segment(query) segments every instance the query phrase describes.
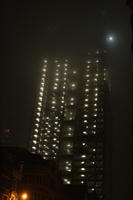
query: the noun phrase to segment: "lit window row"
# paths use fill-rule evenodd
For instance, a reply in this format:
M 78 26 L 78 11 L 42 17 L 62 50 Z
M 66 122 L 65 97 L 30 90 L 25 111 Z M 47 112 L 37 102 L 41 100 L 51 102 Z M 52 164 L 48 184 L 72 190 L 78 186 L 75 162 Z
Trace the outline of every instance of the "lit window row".
M 65 169 L 66 171 L 71 172 L 71 167 L 66 166 Z
M 70 179 L 64 178 L 63 182 L 64 180 L 64 184 L 71 184 L 71 180 Z

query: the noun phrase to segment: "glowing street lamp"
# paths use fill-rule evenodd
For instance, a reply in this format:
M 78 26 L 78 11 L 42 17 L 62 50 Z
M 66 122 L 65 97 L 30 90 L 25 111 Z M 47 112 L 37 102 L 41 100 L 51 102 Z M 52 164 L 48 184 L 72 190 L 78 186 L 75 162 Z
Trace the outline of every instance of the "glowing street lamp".
M 28 194 L 26 193 L 22 193 L 21 196 L 21 200 L 27 200 L 28 198 Z

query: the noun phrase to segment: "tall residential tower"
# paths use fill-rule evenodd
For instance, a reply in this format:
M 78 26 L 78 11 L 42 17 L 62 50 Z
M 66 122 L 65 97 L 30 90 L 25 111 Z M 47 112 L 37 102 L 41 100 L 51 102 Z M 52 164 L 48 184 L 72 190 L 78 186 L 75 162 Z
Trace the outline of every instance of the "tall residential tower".
M 44 159 L 54 159 L 58 162 L 60 170 L 61 170 L 64 184 L 86 184 L 90 193 L 95 191 L 101 199 L 103 198 L 104 188 L 104 161 L 105 137 L 105 112 L 107 83 L 107 77 L 106 51 L 95 51 L 90 51 L 85 59 L 83 57 L 80 61 L 79 57 L 75 63 L 68 60 L 54 60 L 44 59 L 43 61 L 41 81 L 35 109 L 34 122 L 31 142 L 30 145 L 30 149 L 32 153 L 38 153 L 42 155 Z

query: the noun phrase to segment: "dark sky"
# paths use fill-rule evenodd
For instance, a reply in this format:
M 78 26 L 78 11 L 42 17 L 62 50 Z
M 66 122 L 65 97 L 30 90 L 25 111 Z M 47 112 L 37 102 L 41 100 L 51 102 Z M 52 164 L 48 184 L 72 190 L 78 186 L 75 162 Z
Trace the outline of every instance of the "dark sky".
M 2 101 L 2 123 L 1 128 L 9 128 L 16 145 L 27 147 L 29 134 L 31 130 L 33 111 L 35 100 L 37 85 L 39 81 L 40 65 L 43 56 L 56 55 L 76 56 L 82 53 L 87 53 L 88 49 L 93 47 L 106 46 L 109 52 L 109 68 L 112 81 L 112 87 L 111 98 L 113 118 L 113 132 L 112 136 L 113 140 L 113 200 L 117 199 L 128 200 L 131 187 L 130 183 L 131 163 L 131 144 L 132 138 L 131 128 L 133 120 L 133 109 L 132 105 L 133 99 L 133 80 L 132 55 L 130 49 L 131 37 L 130 20 L 129 18 L 130 14 L 129 10 L 126 6 L 124 0 L 89 0 L 88 3 L 81 1 L 73 3 L 53 1 L 57 3 L 46 3 L 46 1 L 37 1 L 34 3 L 31 1 L 3 1 L 3 55 L 2 76 L 3 80 Z M 107 34 L 113 34 L 116 38 L 115 44 L 107 44 L 105 39 Z

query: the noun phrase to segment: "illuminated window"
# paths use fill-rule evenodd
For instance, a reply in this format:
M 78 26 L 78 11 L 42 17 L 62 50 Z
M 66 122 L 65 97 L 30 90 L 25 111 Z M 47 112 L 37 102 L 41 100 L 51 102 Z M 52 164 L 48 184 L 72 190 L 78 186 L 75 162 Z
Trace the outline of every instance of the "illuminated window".
M 38 118 L 36 118 L 36 121 L 40 122 L 40 119 Z
M 55 106 L 52 106 L 51 109 L 55 109 Z
M 37 141 L 35 140 L 32 141 L 34 142 L 32 143 L 37 144 Z
M 33 130 L 37 133 L 38 133 L 38 129 Z
M 90 65 L 87 65 L 87 69 L 91 68 L 90 67 Z
M 61 151 L 62 153 L 67 155 L 71 155 L 73 151 L 73 143 L 72 142 L 64 141 L 63 143 L 62 141 L 61 147 Z
M 82 132 L 84 133 L 82 134 L 87 135 L 87 132 L 85 131 Z
M 34 137 L 37 138 L 39 136 L 35 134 Z
M 36 127 L 39 127 L 39 124 L 35 124 Z
M 85 168 L 81 168 L 81 171 L 85 171 L 86 169 Z
M 43 72 L 46 72 L 46 70 L 47 69 L 43 68 Z
M 96 78 L 93 80 L 97 82 L 99 80 Z
M 36 150 L 36 147 L 34 146 L 32 146 L 32 149 Z
M 71 168 L 68 166 L 66 166 L 65 169 L 66 171 L 71 172 Z
M 76 89 L 77 85 L 76 83 L 71 83 L 71 86 L 70 84 L 71 89 Z
M 88 74 L 86 74 L 87 79 L 89 77 L 91 76 Z
M 95 97 L 99 96 L 98 95 L 98 93 L 95 93 Z
M 77 71 L 75 70 L 74 69 L 72 73 L 74 74 L 77 74 Z
M 41 89 L 39 90 L 44 91 L 44 88 L 42 87 L 39 88 Z M 42 94 L 43 94 L 43 93 L 42 92 Z
M 66 68 L 63 70 L 67 71 L 69 69 Z
M 42 101 L 42 97 L 39 97 L 39 100 Z
M 76 115 L 76 111 L 73 109 L 68 109 L 66 108 L 64 112 L 64 118 L 67 120 L 74 120 Z
M 99 60 L 96 60 L 96 63 L 99 63 Z
M 41 86 L 44 87 L 44 83 L 42 81 Z M 40 89 L 41 89 L 41 88 L 40 87 Z M 42 87 L 42 89 L 43 89 L 43 88 Z
M 59 76 L 59 73 L 55 73 L 56 76 Z
M 55 81 L 58 82 L 59 80 L 59 78 L 56 78 Z
M 41 111 L 41 108 L 39 107 L 36 109 L 39 111 Z
M 37 116 L 41 117 L 40 116 L 40 113 L 38 111 Z
M 54 86 L 58 86 L 58 83 L 54 83 Z
M 40 102 L 37 103 L 39 104 L 37 105 L 42 106 L 42 103 Z
M 84 123 L 88 123 L 88 121 L 86 120 L 84 120 Z
M 57 87 L 53 87 L 54 90 L 57 90 Z
M 89 100 L 90 99 L 85 99 L 85 102 L 88 102 Z
M 53 100 L 52 103 L 54 106 L 56 103 L 56 101 Z
M 89 87 L 89 84 L 88 83 L 84 84 L 87 86 L 85 87 Z
M 86 158 L 86 155 L 81 155 L 81 158 Z
M 86 118 L 89 116 L 86 114 L 83 116 Z
M 45 63 L 49 62 L 45 59 L 44 62 Z
M 64 132 L 63 136 L 66 137 L 72 137 L 74 134 L 74 127 L 72 126 L 65 126 L 63 130 L 63 134 Z
M 85 177 L 85 174 L 81 174 L 81 177 Z
M 92 135 L 93 133 L 95 136 L 96 132 L 97 131 L 92 131 Z
M 43 78 L 41 78 L 42 82 L 44 82 L 46 80 Z
M 64 180 L 64 184 L 71 184 L 71 180 L 67 178 L 64 178 L 63 182 Z
M 84 106 L 85 108 L 89 106 L 88 104 L 84 104 Z
M 46 74 L 42 74 L 42 77 L 46 77 Z M 43 82 L 44 82 L 44 81 L 43 80 Z
M 86 87 L 85 92 L 89 92 L 89 89 L 87 88 Z

